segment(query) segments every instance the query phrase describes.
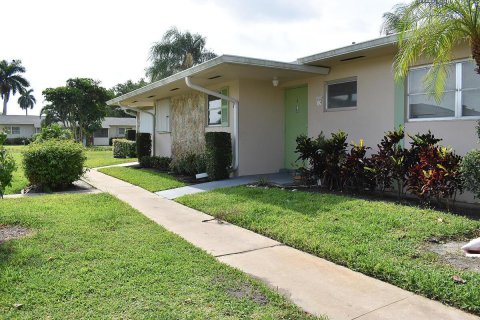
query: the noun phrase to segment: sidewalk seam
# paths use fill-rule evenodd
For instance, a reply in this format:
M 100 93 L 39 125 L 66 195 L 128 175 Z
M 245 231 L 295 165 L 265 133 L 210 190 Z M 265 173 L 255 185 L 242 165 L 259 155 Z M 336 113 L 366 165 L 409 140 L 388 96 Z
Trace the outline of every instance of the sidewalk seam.
M 360 315 L 353 318 L 350 320 L 354 320 L 359 319 L 364 316 L 372 313 L 382 309 L 389 306 L 393 305 L 397 303 L 405 300 L 410 298 L 411 297 L 415 295 L 412 292 L 411 295 L 408 296 L 404 298 L 398 300 L 377 308 L 373 310 L 372 310 Z
M 258 248 L 247 250 L 236 252 L 224 254 L 216 255 L 214 255 L 215 258 L 219 258 L 227 256 L 236 255 L 252 252 L 267 249 L 281 246 L 285 246 L 284 244 L 280 243 L 279 244 Z

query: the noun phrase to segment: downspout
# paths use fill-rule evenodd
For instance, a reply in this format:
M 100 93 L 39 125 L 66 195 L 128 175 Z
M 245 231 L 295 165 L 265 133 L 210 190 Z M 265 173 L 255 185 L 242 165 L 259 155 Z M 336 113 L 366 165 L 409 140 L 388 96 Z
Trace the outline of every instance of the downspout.
M 135 110 L 127 106 L 122 106 L 120 102 L 118 104 L 125 112 L 130 114 L 131 115 L 135 115 L 136 119 L 138 116 L 138 112 L 142 112 L 146 113 L 152 116 L 153 120 L 152 146 L 153 155 L 155 155 L 156 148 L 155 145 L 155 141 L 156 117 L 156 107 L 154 104 L 154 113 L 153 113 L 146 111 Z M 136 130 L 138 133 L 138 119 L 137 119 L 137 123 Z M 134 114 L 130 113 L 127 111 L 133 111 L 136 113 Z
M 188 87 L 192 89 L 221 99 L 226 100 L 233 103 L 234 115 L 233 126 L 234 126 L 233 130 L 234 132 L 232 142 L 232 147 L 234 155 L 234 162 L 232 168 L 234 172 L 238 170 L 239 162 L 239 150 L 238 135 L 239 137 L 238 130 L 238 113 L 239 101 L 231 97 L 226 96 L 214 91 L 205 88 L 192 83 L 190 77 L 185 77 L 185 82 Z

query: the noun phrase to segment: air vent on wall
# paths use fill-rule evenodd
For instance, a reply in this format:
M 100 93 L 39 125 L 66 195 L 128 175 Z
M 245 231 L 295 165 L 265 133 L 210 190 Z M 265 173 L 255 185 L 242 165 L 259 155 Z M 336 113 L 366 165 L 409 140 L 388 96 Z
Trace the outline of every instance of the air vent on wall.
M 340 61 L 344 62 L 345 61 L 355 60 L 358 59 L 366 57 L 364 56 L 356 56 L 354 57 L 342 59 Z
M 222 77 L 220 76 L 222 75 L 218 75 L 210 77 L 207 79 L 212 80 L 218 78 Z

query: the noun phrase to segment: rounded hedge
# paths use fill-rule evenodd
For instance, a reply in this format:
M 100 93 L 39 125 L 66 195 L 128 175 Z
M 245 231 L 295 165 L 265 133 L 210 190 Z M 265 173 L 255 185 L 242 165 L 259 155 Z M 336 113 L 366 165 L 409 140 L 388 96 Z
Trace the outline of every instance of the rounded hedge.
M 46 190 L 57 190 L 66 188 L 83 175 L 84 171 L 84 163 L 86 159 L 84 148 L 81 144 L 70 140 L 60 140 L 54 139 L 30 144 L 25 152 L 23 161 L 25 174 L 31 184 Z

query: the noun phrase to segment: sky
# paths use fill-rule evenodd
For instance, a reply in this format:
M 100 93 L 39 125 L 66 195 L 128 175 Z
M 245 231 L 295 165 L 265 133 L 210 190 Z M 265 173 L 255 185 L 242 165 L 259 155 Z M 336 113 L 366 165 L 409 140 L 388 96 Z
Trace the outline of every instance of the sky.
M 45 88 L 63 86 L 68 78 L 86 77 L 101 81 L 102 86 L 109 88 L 130 79 L 136 81 L 143 77 L 149 64 L 149 49 L 155 42 L 160 41 L 165 31 L 175 25 L 179 30 L 199 33 L 207 38 L 207 47 L 218 55 L 228 54 L 290 62 L 305 56 L 379 37 L 383 13 L 390 10 L 399 1 L 391 0 L 179 0 L 172 1 L 158 0 L 62 0 L 17 0 L 2 2 L 2 40 L 0 44 L 0 60 L 20 59 L 26 70 L 25 76 L 34 90 L 38 105 L 28 114 L 39 114 L 44 102 L 41 93 Z M 18 94 L 11 97 L 8 106 L 8 114 L 25 114 L 17 105 Z

